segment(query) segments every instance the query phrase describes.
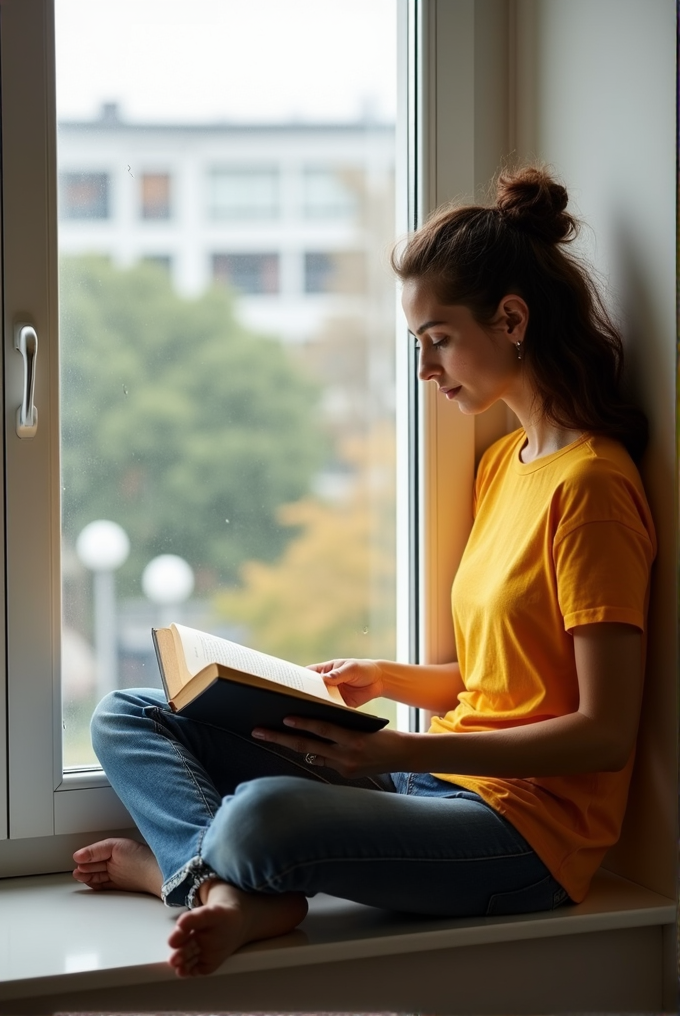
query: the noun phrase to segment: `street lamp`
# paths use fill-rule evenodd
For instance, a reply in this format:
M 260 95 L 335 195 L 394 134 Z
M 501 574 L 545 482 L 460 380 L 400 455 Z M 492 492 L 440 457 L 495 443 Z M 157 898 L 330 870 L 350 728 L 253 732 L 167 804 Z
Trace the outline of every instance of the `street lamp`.
M 130 548 L 128 536 L 121 526 L 109 520 L 97 520 L 84 527 L 76 541 L 76 552 L 81 562 L 93 572 L 94 600 L 94 637 L 97 668 L 97 688 L 101 696 L 117 687 L 117 622 L 114 572 L 127 560 Z
M 170 554 L 163 554 L 151 560 L 144 569 L 141 581 L 143 590 L 148 599 L 161 608 L 162 622 L 164 626 L 177 619 L 175 615 L 181 605 L 190 597 L 194 587 L 194 574 L 190 565 L 181 556 Z

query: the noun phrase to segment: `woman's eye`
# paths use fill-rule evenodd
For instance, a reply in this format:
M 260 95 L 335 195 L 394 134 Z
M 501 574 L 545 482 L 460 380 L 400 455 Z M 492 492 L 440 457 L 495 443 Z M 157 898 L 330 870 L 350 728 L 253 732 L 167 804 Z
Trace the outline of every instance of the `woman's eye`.
M 442 338 L 432 339 L 432 346 L 435 348 L 444 347 L 448 342 L 448 337 L 440 337 Z

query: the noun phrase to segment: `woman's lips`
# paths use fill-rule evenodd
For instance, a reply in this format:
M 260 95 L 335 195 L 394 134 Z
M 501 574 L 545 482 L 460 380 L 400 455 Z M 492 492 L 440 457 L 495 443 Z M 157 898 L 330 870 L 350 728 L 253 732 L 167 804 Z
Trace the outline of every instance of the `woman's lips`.
M 462 387 L 463 386 L 457 386 L 452 388 L 444 389 L 445 388 L 440 389 L 447 399 L 451 400 L 456 398 Z

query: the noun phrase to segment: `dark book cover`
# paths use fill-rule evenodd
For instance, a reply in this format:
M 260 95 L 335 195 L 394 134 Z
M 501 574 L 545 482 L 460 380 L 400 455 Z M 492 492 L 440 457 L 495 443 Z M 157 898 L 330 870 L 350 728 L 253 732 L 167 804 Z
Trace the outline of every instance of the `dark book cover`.
M 285 690 L 281 692 L 248 685 L 223 678 L 216 678 L 202 693 L 180 710 L 178 714 L 249 737 L 255 726 L 292 733 L 292 728 L 284 726 L 283 719 L 288 716 L 301 716 L 324 721 L 357 731 L 374 732 L 388 725 L 386 719 L 320 701 L 310 701 L 286 695 Z M 311 733 L 305 732 L 304 736 L 315 737 Z

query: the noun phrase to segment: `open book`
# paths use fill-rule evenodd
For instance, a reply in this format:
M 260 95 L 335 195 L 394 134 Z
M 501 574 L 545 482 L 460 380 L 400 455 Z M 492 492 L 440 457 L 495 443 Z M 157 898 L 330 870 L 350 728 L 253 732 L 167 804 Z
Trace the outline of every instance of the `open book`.
M 327 687 L 321 676 L 308 669 L 212 635 L 178 624 L 171 624 L 169 628 L 151 629 L 165 692 L 171 709 L 180 714 L 246 736 L 257 726 L 277 730 L 289 730 L 283 723 L 284 717 L 294 715 L 322 720 L 360 731 L 373 732 L 385 726 L 388 720 L 346 706 L 337 688 Z

